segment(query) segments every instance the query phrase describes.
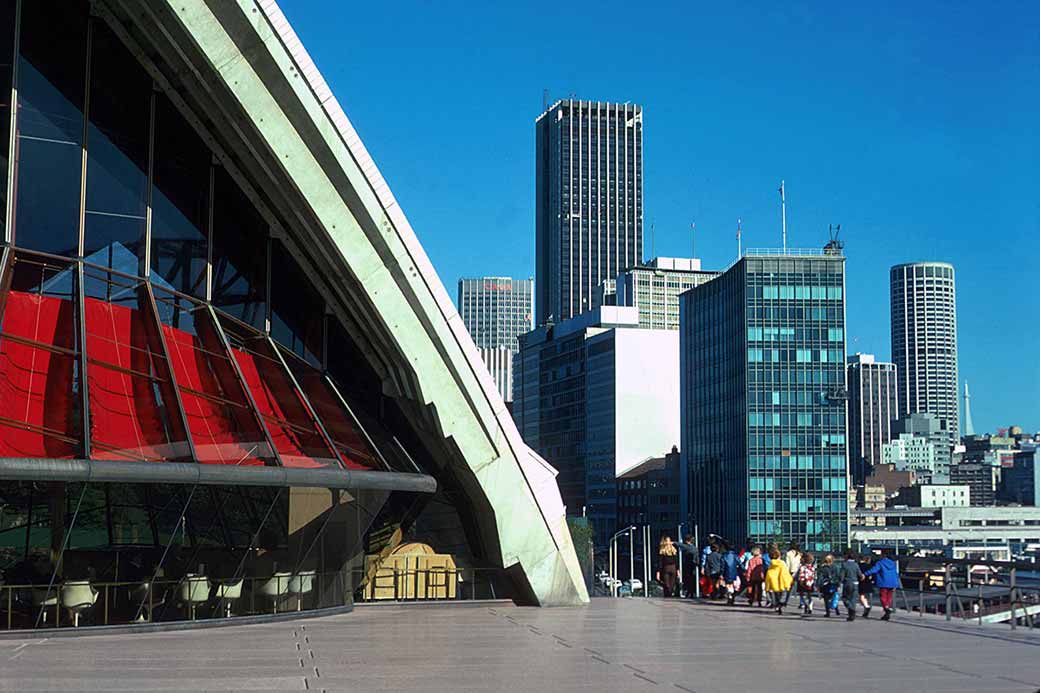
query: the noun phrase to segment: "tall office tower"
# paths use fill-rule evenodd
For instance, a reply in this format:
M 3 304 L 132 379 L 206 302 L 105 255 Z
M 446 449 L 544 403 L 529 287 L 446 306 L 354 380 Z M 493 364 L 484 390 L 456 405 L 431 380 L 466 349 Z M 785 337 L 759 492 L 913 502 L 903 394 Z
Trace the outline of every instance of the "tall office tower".
M 898 418 L 897 381 L 895 364 L 876 361 L 873 355 L 858 353 L 848 357 L 849 414 L 848 425 L 850 470 L 854 485 L 862 485 L 874 466 L 881 462 L 882 446 L 892 440 L 892 421 Z
M 594 533 L 596 546 L 605 548 L 612 533 L 617 530 L 616 476 L 650 457 L 662 456 L 676 444 L 679 436 L 678 331 L 640 329 L 637 308 L 604 306 L 554 325 L 541 326 L 521 337 L 521 350 L 515 361 L 514 377 L 515 387 L 514 418 L 525 441 L 559 471 L 558 482 L 569 515 L 586 515 Z M 684 507 L 683 499 L 675 498 L 680 513 Z
M 680 296 L 681 451 L 688 474 L 691 511 L 703 534 L 713 532 L 735 540 L 794 540 L 813 550 L 834 550 L 848 543 L 848 485 L 847 481 L 844 259 L 837 251 L 751 250 L 720 276 Z
M 679 294 L 718 276 L 719 272 L 701 270 L 701 261 L 696 258 L 672 258 L 658 257 L 623 272 L 614 279 L 604 281 L 596 297 L 596 304 L 639 307 L 640 328 L 653 329 L 679 329 Z
M 569 100 L 556 102 L 536 119 L 536 245 L 537 319 L 539 326 L 551 320 L 558 323 L 593 307 L 594 295 L 601 283 L 642 262 L 643 238 L 643 197 L 642 108 L 638 105 Z
M 896 365 L 898 378 L 899 410 L 901 414 L 930 413 L 937 417 L 947 432 L 951 449 L 956 442 L 959 428 L 958 409 L 957 330 L 954 267 L 948 263 L 926 262 L 897 265 L 890 269 L 891 299 L 891 344 L 892 358 Z
M 507 277 L 460 278 L 458 285 L 458 309 L 464 324 L 470 334 L 504 401 L 512 402 L 512 360 L 519 347 L 518 336 L 533 329 L 534 279 L 514 279 Z

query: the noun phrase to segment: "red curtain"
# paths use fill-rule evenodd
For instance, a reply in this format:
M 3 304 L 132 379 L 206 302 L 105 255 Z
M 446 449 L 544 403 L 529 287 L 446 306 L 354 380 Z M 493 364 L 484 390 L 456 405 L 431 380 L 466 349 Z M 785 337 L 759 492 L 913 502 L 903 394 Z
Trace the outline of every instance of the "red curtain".
M 73 302 L 60 298 L 10 290 L 7 297 L 0 337 L 0 457 L 21 457 L 73 458 L 79 454 L 81 437 L 80 408 L 75 400 L 77 390 L 74 386 L 76 357 L 72 352 L 75 348 Z

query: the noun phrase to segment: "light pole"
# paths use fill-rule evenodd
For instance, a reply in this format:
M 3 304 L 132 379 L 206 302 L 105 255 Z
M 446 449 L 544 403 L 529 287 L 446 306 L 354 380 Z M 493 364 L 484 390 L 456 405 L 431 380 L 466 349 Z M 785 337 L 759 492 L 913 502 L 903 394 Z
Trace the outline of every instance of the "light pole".
M 617 585 L 617 578 L 616 573 L 619 566 L 619 557 L 616 542 L 617 538 L 627 532 L 630 533 L 630 555 L 632 551 L 631 538 L 631 532 L 635 527 L 631 525 L 614 534 L 610 541 L 610 545 L 612 557 L 612 575 L 611 573 L 613 597 L 617 597 L 618 592 Z

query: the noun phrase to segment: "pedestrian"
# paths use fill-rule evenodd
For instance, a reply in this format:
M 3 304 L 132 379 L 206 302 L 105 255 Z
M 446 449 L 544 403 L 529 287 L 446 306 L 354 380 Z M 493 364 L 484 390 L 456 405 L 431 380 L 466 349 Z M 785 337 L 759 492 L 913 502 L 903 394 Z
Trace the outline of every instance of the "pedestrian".
M 693 535 L 686 534 L 681 542 L 674 543 L 680 552 L 682 588 L 685 592 L 686 598 L 693 599 L 696 595 L 697 572 L 699 550 L 694 541 Z
M 701 595 L 705 598 L 711 598 L 713 591 L 713 585 L 708 573 L 707 566 L 709 556 L 713 553 L 714 539 L 710 539 L 701 552 L 700 557 L 700 579 Z
M 859 601 L 862 608 L 862 614 L 863 618 L 868 618 L 872 607 L 872 600 L 875 589 L 875 585 L 873 577 L 867 572 L 871 567 L 872 563 L 871 559 L 867 558 L 859 563 L 862 576 L 859 583 Z
M 789 546 L 788 550 L 784 556 L 784 561 L 788 569 L 789 573 L 793 576 L 797 575 L 802 559 L 802 553 L 797 543 L 792 541 Z M 796 589 L 796 584 L 793 584 L 791 590 L 785 600 L 785 606 Z
M 824 556 L 822 565 L 818 566 L 816 578 L 816 584 L 824 603 L 825 609 L 825 617 L 830 617 L 831 611 L 840 616 L 838 605 L 841 594 L 841 574 L 840 567 L 836 563 L 833 554 L 829 553 Z
M 739 559 L 736 553 L 732 548 L 727 546 L 725 551 L 722 556 L 723 566 L 723 573 L 722 577 L 724 585 L 728 605 L 734 605 L 736 597 L 740 589 L 740 570 Z
M 752 549 L 752 556 L 749 561 L 747 570 L 745 574 L 746 580 L 748 584 L 748 605 L 762 607 L 762 589 L 765 578 L 765 566 L 763 561 L 761 548 L 755 545 Z
M 675 596 L 676 582 L 678 563 L 678 550 L 672 541 L 671 537 L 666 535 L 661 540 L 659 544 L 659 567 L 657 577 L 663 588 L 663 595 L 665 599 Z
M 841 567 L 842 587 L 842 599 L 848 612 L 847 621 L 854 621 L 856 617 L 856 607 L 859 600 L 858 590 L 863 574 L 852 550 L 848 549 L 845 553 L 845 560 Z
M 880 620 L 888 621 L 894 610 L 892 606 L 893 602 L 894 590 L 900 586 L 898 565 L 886 551 L 879 560 L 866 573 L 874 578 L 884 612 Z
M 722 577 L 723 569 L 722 549 L 719 543 L 713 539 L 711 543 L 711 553 L 708 554 L 706 561 L 706 571 L 710 581 L 711 587 L 711 596 L 714 598 L 722 598 L 724 594 L 724 585 Z
M 785 562 L 781 558 L 780 550 L 774 546 L 770 553 L 770 564 L 765 577 L 765 589 L 770 594 L 771 607 L 775 609 L 778 615 L 781 615 L 789 592 L 792 586 L 793 580 Z
M 802 555 L 800 564 L 797 572 L 795 575 L 795 582 L 799 597 L 799 605 L 802 610 L 804 616 L 811 616 L 813 608 L 813 594 L 815 590 L 816 580 L 816 569 L 814 556 L 810 551 Z

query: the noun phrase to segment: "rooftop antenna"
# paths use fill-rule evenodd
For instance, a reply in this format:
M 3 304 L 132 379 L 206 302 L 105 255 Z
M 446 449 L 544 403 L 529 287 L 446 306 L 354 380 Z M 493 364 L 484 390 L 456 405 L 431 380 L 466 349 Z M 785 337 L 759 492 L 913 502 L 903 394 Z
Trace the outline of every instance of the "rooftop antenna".
M 785 188 L 784 180 L 782 179 L 778 190 L 781 198 L 782 220 L 782 247 L 785 253 L 786 252 L 787 246 L 786 238 L 787 234 L 786 223 L 786 211 Z
M 691 236 L 691 258 L 696 258 L 696 245 L 695 226 L 695 222 L 690 222 Z
M 844 245 L 842 241 L 839 238 L 841 227 L 840 223 L 837 225 L 829 225 L 829 240 L 824 249 L 824 253 L 830 255 L 840 255 Z
M 543 89 L 543 112 L 547 110 L 548 106 L 549 96 L 549 89 Z
M 651 259 L 657 258 L 656 257 L 655 229 L 655 222 L 651 222 Z
M 738 218 L 737 223 L 737 227 L 736 236 L 738 252 L 737 255 L 737 259 L 739 260 L 742 254 L 741 241 L 741 220 L 742 219 Z

